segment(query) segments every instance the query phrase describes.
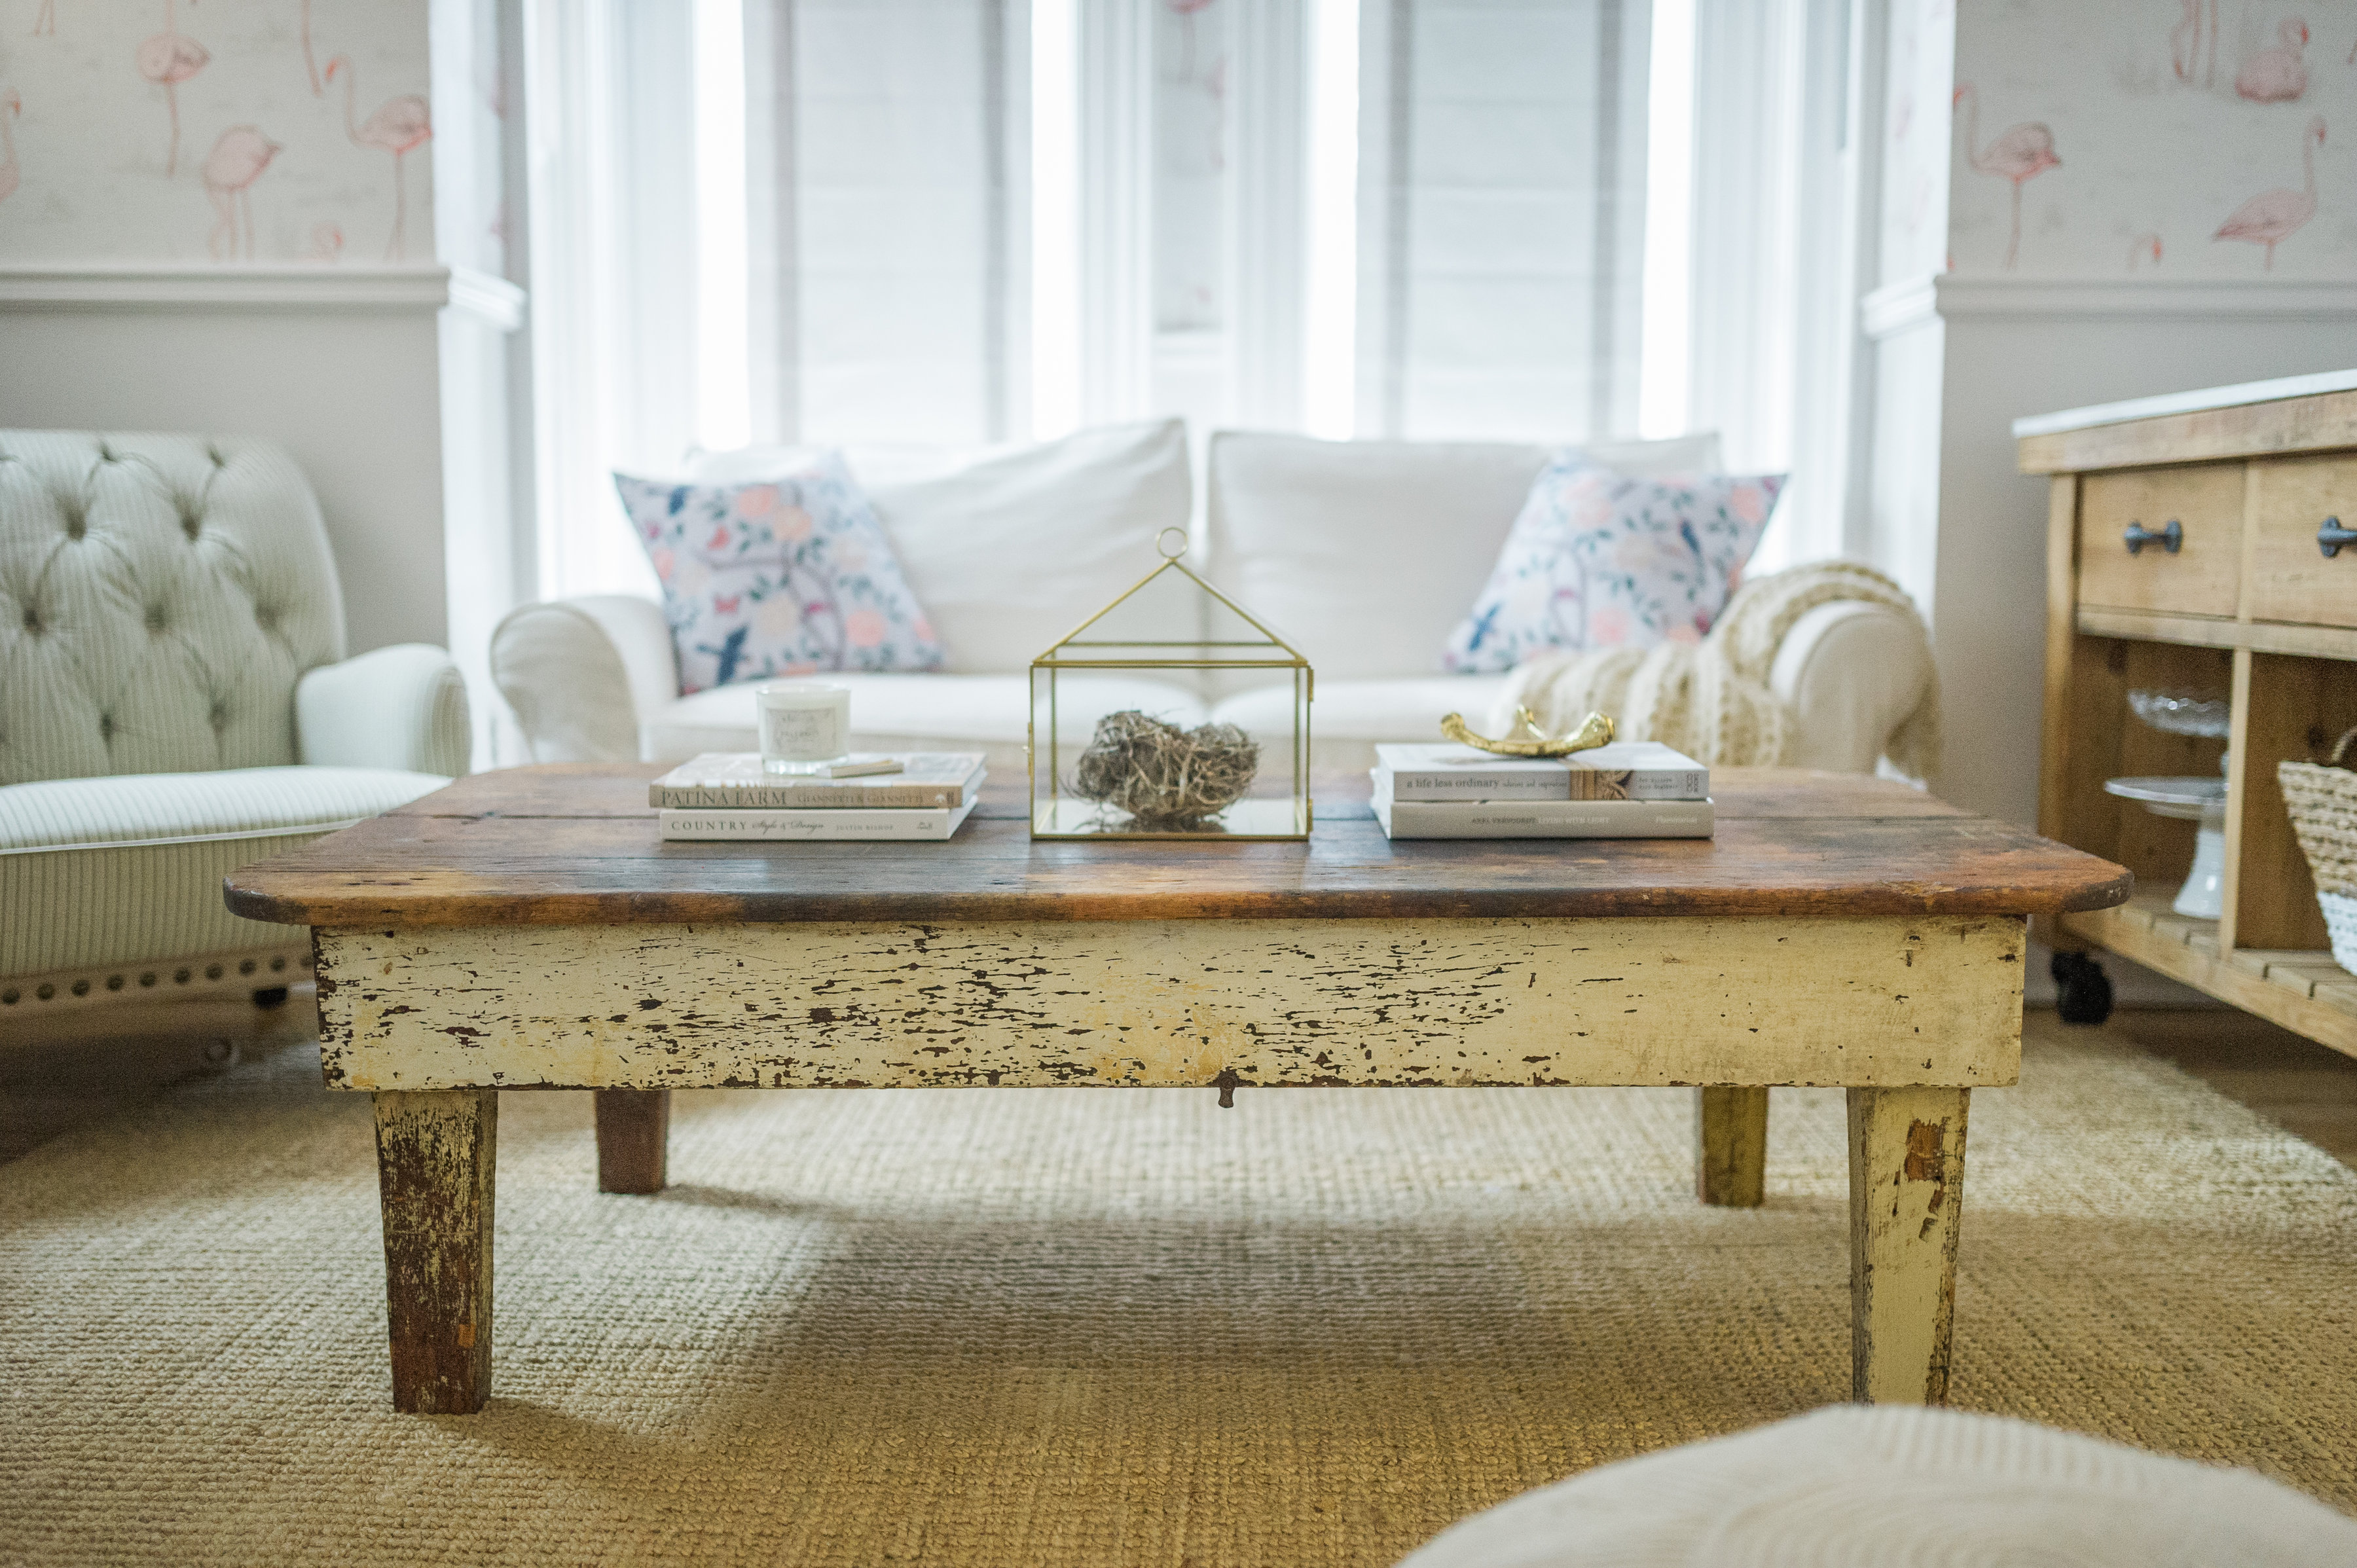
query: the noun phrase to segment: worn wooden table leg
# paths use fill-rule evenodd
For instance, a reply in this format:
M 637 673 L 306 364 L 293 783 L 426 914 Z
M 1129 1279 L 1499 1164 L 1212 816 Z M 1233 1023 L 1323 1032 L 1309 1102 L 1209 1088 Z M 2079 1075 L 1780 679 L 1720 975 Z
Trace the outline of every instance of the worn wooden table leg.
M 1853 1399 L 1862 1402 L 1945 1403 L 1950 1370 L 1956 1259 L 1969 1091 L 1959 1088 L 1851 1089 L 1847 1092 L 1850 1159 L 1853 1336 Z
M 610 1193 L 647 1194 L 662 1191 L 667 1181 L 667 1139 L 671 1090 L 612 1089 L 594 1090 L 599 1191 Z
M 491 1374 L 492 1235 L 498 1095 L 494 1090 L 419 1091 L 374 1094 L 386 1267 L 393 1403 L 399 1412 L 435 1414 L 474 1413 L 489 1398 Z
M 1769 1102 L 1767 1087 L 1704 1087 L 1696 1090 L 1696 1191 L 1702 1203 L 1717 1206 L 1756 1207 L 1763 1203 Z

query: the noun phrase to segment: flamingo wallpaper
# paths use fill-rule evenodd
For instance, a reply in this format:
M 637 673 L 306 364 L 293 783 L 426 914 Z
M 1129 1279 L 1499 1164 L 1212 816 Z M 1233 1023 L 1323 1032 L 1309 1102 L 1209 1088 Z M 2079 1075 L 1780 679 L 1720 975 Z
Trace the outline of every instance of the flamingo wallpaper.
M 428 263 L 435 259 L 426 5 L 371 0 L 0 0 L 0 262 L 152 262 L 241 263 Z
M 1889 219 L 1908 272 L 1935 271 L 2089 278 L 2135 274 L 2213 278 L 2345 278 L 2357 270 L 2357 2 L 2334 0 L 1895 0 L 1889 179 L 1894 202 L 1945 186 L 1949 220 L 1904 225 L 1910 205 Z M 1920 64 L 1953 42 L 1953 69 L 1943 98 L 1936 69 L 1904 81 L 1908 48 Z

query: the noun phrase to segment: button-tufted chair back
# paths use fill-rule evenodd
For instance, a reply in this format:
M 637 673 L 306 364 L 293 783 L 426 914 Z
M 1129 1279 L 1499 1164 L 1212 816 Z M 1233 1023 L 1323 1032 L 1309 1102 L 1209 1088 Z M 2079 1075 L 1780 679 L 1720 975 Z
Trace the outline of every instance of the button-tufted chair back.
M 343 657 L 345 637 L 339 585 L 318 507 L 303 473 L 282 447 L 259 439 L 0 430 L 0 785 L 66 778 L 290 765 L 296 760 L 294 691 L 299 674 Z

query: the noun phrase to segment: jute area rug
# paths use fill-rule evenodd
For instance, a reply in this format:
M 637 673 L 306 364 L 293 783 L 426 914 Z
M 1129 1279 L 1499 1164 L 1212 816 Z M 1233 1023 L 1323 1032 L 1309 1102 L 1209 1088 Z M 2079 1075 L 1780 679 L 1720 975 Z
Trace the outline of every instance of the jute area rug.
M 651 1199 L 595 1194 L 587 1096 L 512 1092 L 500 1107 L 496 1401 L 478 1418 L 399 1418 L 389 1412 L 369 1104 L 323 1091 L 302 1048 L 47 1144 L 0 1172 L 0 1552 L 7 1563 L 705 1563 L 1228 1565 L 1383 1565 L 1464 1513 L 1588 1466 L 1780 1418 L 1844 1396 L 1848 1359 L 1843 1112 L 1837 1093 L 1778 1091 L 1766 1209 L 1706 1212 L 1690 1199 L 1689 1097 L 1674 1090 L 1242 1091 L 1229 1112 L 1208 1091 L 980 1090 L 680 1095 L 669 1193 Z M 2018 1088 L 1975 1097 L 1957 1326 L 1957 1401 L 2204 1459 L 2255 1465 L 2346 1509 L 2357 1504 L 2357 1174 L 2169 1068 L 2104 1039 L 2043 1026 Z

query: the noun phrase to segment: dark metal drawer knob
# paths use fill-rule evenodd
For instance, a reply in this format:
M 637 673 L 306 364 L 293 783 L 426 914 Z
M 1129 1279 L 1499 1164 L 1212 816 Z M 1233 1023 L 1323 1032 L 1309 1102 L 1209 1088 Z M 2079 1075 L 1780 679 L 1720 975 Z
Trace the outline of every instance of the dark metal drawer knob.
M 2166 553 L 2172 554 L 2179 553 L 2183 540 L 2183 530 L 2180 521 L 2172 519 L 2159 532 L 2150 531 L 2136 522 L 2130 522 L 2123 536 L 2129 554 L 2138 554 L 2147 543 L 2158 543 Z
M 2317 532 L 2316 538 L 2320 553 L 2326 558 L 2335 558 L 2343 545 L 2357 544 L 2357 531 L 2342 528 L 2337 516 L 2326 518 Z

